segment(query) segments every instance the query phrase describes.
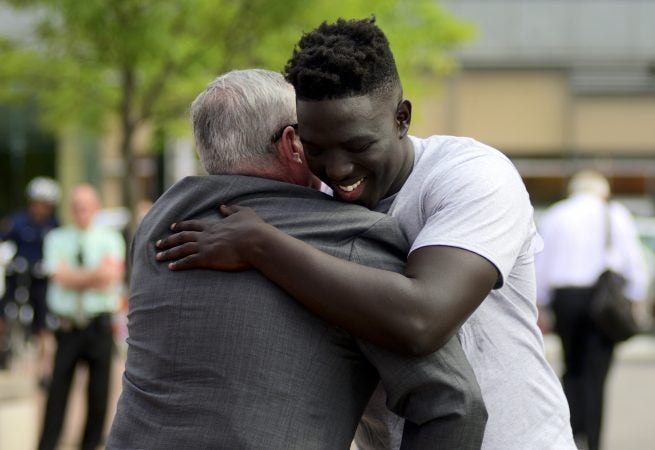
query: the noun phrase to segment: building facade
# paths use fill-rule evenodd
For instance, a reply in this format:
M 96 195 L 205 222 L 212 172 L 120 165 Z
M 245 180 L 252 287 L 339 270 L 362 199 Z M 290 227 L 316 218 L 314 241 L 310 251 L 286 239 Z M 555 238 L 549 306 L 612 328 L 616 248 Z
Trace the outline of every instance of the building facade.
M 472 136 L 501 150 L 513 159 L 526 182 L 535 204 L 548 203 L 562 197 L 568 175 L 582 167 L 596 167 L 611 177 L 613 190 L 620 195 L 644 199 L 640 213 L 648 214 L 655 195 L 655 2 L 646 0 L 444 0 L 440 4 L 459 18 L 474 24 L 478 30 L 478 36 L 456 52 L 460 69 L 445 81 L 439 93 L 419 104 L 414 131 L 421 134 L 447 134 Z

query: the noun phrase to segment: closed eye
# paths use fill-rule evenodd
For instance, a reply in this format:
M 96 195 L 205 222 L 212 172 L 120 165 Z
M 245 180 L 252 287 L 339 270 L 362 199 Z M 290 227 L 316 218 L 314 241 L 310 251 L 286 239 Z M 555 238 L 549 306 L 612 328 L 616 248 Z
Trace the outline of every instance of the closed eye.
M 352 146 L 354 147 L 348 150 L 352 153 L 360 153 L 364 152 L 369 149 L 372 145 L 376 143 L 376 141 L 370 141 L 358 147 L 356 146 Z

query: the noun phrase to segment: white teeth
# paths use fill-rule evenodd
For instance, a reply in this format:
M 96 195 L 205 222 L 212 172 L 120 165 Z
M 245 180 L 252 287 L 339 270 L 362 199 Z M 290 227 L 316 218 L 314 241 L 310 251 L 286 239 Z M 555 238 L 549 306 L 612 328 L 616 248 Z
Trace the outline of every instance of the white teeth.
M 339 189 L 347 192 L 351 192 L 355 189 L 362 183 L 363 179 L 360 179 L 355 183 L 351 185 L 343 186 L 345 185 L 338 185 Z

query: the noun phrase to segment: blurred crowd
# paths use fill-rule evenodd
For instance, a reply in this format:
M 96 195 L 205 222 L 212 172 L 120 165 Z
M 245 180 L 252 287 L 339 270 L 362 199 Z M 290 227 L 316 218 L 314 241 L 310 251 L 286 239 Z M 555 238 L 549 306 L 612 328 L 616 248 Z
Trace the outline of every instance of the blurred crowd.
M 0 258 L 2 263 L 3 293 L 0 305 L 0 370 L 10 368 L 12 360 L 20 358 L 30 345 L 36 348 L 36 381 L 46 397 L 38 449 L 56 449 L 66 416 L 68 399 L 78 365 L 84 364 L 88 368 L 87 417 L 82 443 L 83 449 L 96 449 L 102 441 L 108 406 L 112 362 L 117 332 L 115 318 L 124 304 L 124 279 L 125 239 L 119 231 L 98 222 L 97 217 L 101 204 L 98 192 L 90 184 L 78 184 L 63 202 L 70 209 L 72 224 L 61 226 L 55 210 L 62 197 L 56 180 L 45 177 L 36 177 L 26 187 L 26 207 L 9 215 L 2 221 Z

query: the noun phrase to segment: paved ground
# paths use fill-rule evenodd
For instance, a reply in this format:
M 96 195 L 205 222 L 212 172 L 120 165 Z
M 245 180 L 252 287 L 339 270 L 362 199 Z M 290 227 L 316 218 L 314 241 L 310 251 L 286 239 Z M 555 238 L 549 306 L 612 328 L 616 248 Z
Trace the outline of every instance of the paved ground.
M 45 396 L 42 390 L 37 387 L 34 359 L 31 353 L 19 361 L 14 361 L 10 371 L 0 371 L 0 450 L 34 450 L 37 445 L 38 433 L 40 429 L 45 401 Z M 77 444 L 81 438 L 85 419 L 85 394 L 87 373 L 83 367 L 77 370 L 74 384 L 71 390 L 64 428 L 58 450 L 75 450 L 79 448 Z M 115 358 L 113 371 L 107 425 L 109 426 L 115 410 L 116 402 L 120 393 L 120 379 L 124 366 L 124 358 L 119 355 Z
M 641 336 L 621 345 L 616 350 L 615 363 L 610 372 L 606 388 L 606 407 L 602 439 L 604 450 L 646 450 L 655 448 L 655 382 L 655 336 Z M 556 337 L 550 335 L 547 339 L 547 348 L 549 359 L 556 370 L 560 372 L 559 345 Z
M 636 338 L 618 348 L 616 362 L 609 379 L 607 389 L 607 408 L 604 432 L 605 450 L 644 450 L 655 448 L 655 423 L 653 423 L 655 403 L 655 337 L 646 336 Z M 35 386 L 33 358 L 29 355 L 22 360 L 14 363 L 11 371 L 0 371 L 0 450 L 33 450 L 36 446 L 37 435 L 40 424 L 44 399 L 42 394 Z M 84 418 L 84 386 L 86 374 L 83 370 L 78 373 L 78 378 L 73 390 L 60 450 L 73 450 L 79 439 Z M 560 371 L 558 339 L 550 335 L 546 340 L 548 356 L 556 371 Z M 111 417 L 119 392 L 123 360 L 119 357 L 116 361 L 113 380 Z

